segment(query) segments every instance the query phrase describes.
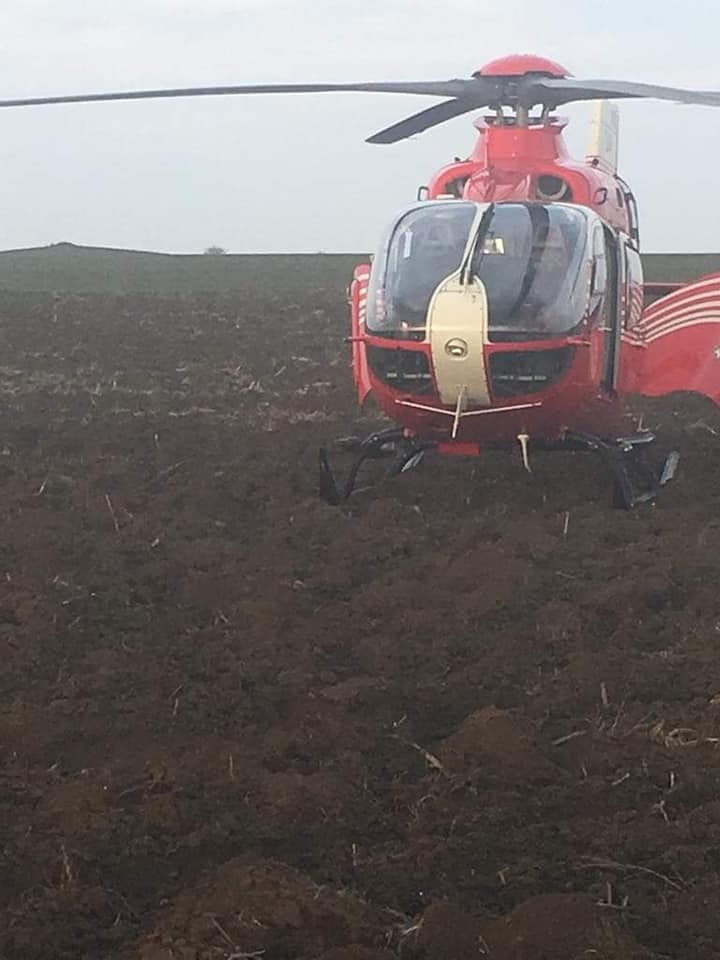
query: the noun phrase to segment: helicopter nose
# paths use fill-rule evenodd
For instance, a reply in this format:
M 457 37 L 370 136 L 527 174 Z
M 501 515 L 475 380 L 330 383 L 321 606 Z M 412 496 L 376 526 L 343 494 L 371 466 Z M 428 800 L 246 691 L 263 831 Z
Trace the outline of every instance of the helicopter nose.
M 480 282 L 462 283 L 458 272 L 443 281 L 434 294 L 428 312 L 428 332 L 436 385 L 442 403 L 455 405 L 466 402 L 482 406 L 491 405 L 485 361 L 485 347 L 487 340 L 488 311 L 485 290 Z
M 444 348 L 445 351 L 448 355 L 457 359 L 461 359 L 467 356 L 468 352 L 468 345 L 466 341 L 459 337 L 453 337 L 446 342 Z

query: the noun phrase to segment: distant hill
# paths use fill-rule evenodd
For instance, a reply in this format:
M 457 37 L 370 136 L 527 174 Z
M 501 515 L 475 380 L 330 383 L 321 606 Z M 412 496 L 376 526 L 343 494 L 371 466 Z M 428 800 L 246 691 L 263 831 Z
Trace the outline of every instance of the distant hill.
M 355 265 L 368 259 L 368 254 L 215 255 L 209 254 L 184 255 L 79 246 L 69 243 L 60 243 L 53 246 L 0 252 L 0 290 L 54 292 L 143 293 L 164 296 L 207 292 L 216 293 L 273 288 L 278 294 L 286 296 L 299 286 L 343 289 L 349 282 Z M 644 254 L 643 259 L 647 279 L 653 281 L 685 281 L 706 273 L 720 271 L 720 254 Z
M 651 282 L 687 282 L 706 274 L 720 272 L 720 253 L 662 254 L 650 254 L 642 254 L 645 279 Z
M 0 252 L 0 289 L 17 291 L 58 292 L 145 293 L 159 296 L 208 292 L 216 293 L 272 287 L 280 294 L 286 295 L 299 285 L 323 287 L 338 286 L 344 288 L 351 278 L 354 266 L 368 257 L 362 254 L 215 255 L 211 254 L 183 255 L 80 246 L 69 243 L 60 243 L 51 246 Z

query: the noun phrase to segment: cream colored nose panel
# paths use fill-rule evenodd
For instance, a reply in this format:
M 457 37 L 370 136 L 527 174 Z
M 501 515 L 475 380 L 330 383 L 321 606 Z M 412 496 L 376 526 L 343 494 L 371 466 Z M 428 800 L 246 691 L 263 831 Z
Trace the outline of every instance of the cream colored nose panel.
M 459 271 L 441 283 L 434 294 L 428 309 L 428 336 L 431 347 L 435 376 L 440 398 L 443 403 L 456 405 L 461 395 L 464 402 L 475 405 L 490 405 L 484 357 L 484 346 L 487 341 L 488 314 L 486 291 L 478 279 L 468 284 L 461 284 Z

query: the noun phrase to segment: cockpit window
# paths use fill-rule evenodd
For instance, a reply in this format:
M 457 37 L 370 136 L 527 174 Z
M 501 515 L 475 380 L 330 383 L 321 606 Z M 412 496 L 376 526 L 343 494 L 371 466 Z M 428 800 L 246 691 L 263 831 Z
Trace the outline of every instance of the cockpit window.
M 440 284 L 459 269 L 470 240 L 477 242 L 469 272 L 484 284 L 488 301 L 488 324 L 490 340 L 524 340 L 568 333 L 584 319 L 588 306 L 591 255 L 588 249 L 588 220 L 582 211 L 565 204 L 503 203 L 485 209 L 486 215 L 480 220 L 480 206 L 463 200 L 415 207 L 396 222 L 374 262 L 368 294 L 367 329 L 386 337 L 424 339 L 430 302 Z
M 587 270 L 587 222 L 582 213 L 568 206 L 531 204 L 505 204 L 497 206 L 489 226 L 473 260 L 473 273 L 485 285 L 489 308 L 489 330 L 491 339 L 527 338 L 530 334 L 542 336 L 564 333 L 574 328 L 583 318 L 588 297 Z
M 446 203 L 429 205 L 414 209 L 400 219 L 375 264 L 368 297 L 367 325 L 370 330 L 386 335 L 394 333 L 410 337 L 415 333 L 424 336 L 428 307 L 433 294 L 441 282 L 459 269 L 477 211 L 475 204 L 454 201 Z

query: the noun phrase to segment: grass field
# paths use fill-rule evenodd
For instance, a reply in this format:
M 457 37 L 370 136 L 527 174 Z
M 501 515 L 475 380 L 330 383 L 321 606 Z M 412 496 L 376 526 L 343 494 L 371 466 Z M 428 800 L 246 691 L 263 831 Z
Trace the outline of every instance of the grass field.
M 333 284 L 346 285 L 351 277 L 353 269 L 366 255 L 344 254 L 268 255 L 180 255 L 85 247 L 64 243 L 46 247 L 0 253 L 0 288 L 15 291 L 84 293 L 147 293 L 163 296 L 194 293 L 217 293 L 245 291 L 249 289 L 289 296 L 301 283 L 305 290 Z
M 17 291 L 83 293 L 146 293 L 167 296 L 180 294 L 238 292 L 250 289 L 288 295 L 301 284 L 304 290 L 318 289 L 329 284 L 342 287 L 348 283 L 355 265 L 368 259 L 368 254 L 238 255 L 179 255 L 97 248 L 62 243 L 46 247 L 0 252 L 0 289 Z M 647 280 L 686 281 L 703 274 L 720 270 L 720 254 L 646 254 L 643 259 Z

